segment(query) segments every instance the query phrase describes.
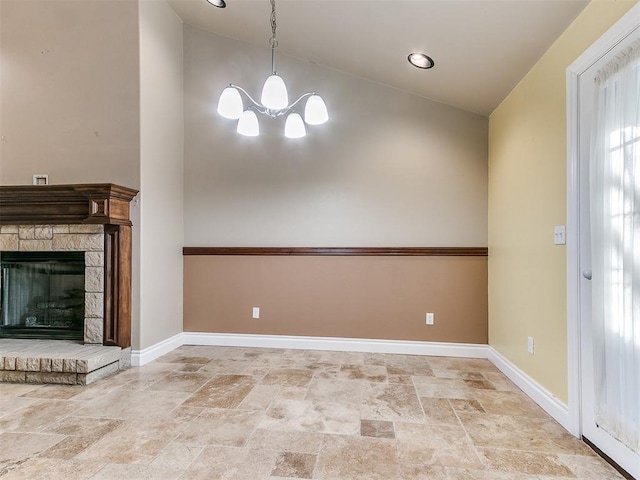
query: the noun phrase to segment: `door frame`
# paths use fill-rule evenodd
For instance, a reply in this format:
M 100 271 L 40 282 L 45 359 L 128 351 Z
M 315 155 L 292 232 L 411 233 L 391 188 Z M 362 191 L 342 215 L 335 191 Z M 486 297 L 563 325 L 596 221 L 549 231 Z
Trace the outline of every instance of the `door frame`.
M 579 102 L 579 79 L 593 64 L 605 55 L 629 35 L 640 27 L 640 2 L 638 2 L 606 32 L 573 62 L 567 69 L 566 79 L 567 87 L 567 226 L 566 230 L 567 242 L 567 316 L 568 388 L 568 428 L 571 433 L 579 438 L 582 434 L 581 415 L 581 392 L 580 341 L 581 336 L 580 313 L 580 281 L 581 275 L 579 262 L 580 246 L 580 203 L 579 199 L 580 191 L 579 124 L 580 119 Z

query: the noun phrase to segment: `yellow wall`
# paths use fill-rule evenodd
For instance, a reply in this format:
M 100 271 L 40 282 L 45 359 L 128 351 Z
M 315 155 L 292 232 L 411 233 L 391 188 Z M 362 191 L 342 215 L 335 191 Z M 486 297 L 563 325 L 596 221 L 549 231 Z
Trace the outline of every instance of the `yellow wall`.
M 566 247 L 553 245 L 554 226 L 566 224 L 566 68 L 587 48 L 635 4 L 636 0 L 593 0 L 494 112 L 490 116 L 489 129 L 489 342 L 498 351 L 562 401 L 567 403 Z M 527 336 L 535 338 L 535 355 L 527 354 Z

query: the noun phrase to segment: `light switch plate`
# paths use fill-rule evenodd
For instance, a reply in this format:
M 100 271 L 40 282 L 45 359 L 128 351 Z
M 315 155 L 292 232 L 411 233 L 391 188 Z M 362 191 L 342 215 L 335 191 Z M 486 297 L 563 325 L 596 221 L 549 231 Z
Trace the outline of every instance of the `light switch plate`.
M 554 231 L 554 244 L 557 245 L 565 245 L 566 243 L 566 236 L 565 227 L 566 226 L 563 225 L 559 226 L 555 226 Z
M 33 177 L 33 185 L 48 185 L 49 181 L 48 176 L 48 174 L 34 174 Z

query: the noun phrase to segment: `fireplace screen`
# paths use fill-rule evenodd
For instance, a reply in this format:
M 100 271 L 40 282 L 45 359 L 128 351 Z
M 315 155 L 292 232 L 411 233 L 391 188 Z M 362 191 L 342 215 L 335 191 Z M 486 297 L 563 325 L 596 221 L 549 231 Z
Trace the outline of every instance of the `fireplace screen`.
M 85 296 L 84 284 L 85 267 L 84 252 L 1 252 L 0 257 L 1 278 L 0 283 L 0 337 L 23 338 L 40 338 L 82 340 L 83 336 Z

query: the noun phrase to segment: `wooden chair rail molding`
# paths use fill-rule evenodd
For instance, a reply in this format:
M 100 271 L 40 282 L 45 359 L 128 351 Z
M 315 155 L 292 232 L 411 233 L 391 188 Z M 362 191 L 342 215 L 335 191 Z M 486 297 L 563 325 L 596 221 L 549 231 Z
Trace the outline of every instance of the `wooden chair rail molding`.
M 230 255 L 265 256 L 464 256 L 481 257 L 488 256 L 488 248 L 484 247 L 350 247 L 344 248 L 336 247 L 208 247 L 183 247 L 183 256 Z

